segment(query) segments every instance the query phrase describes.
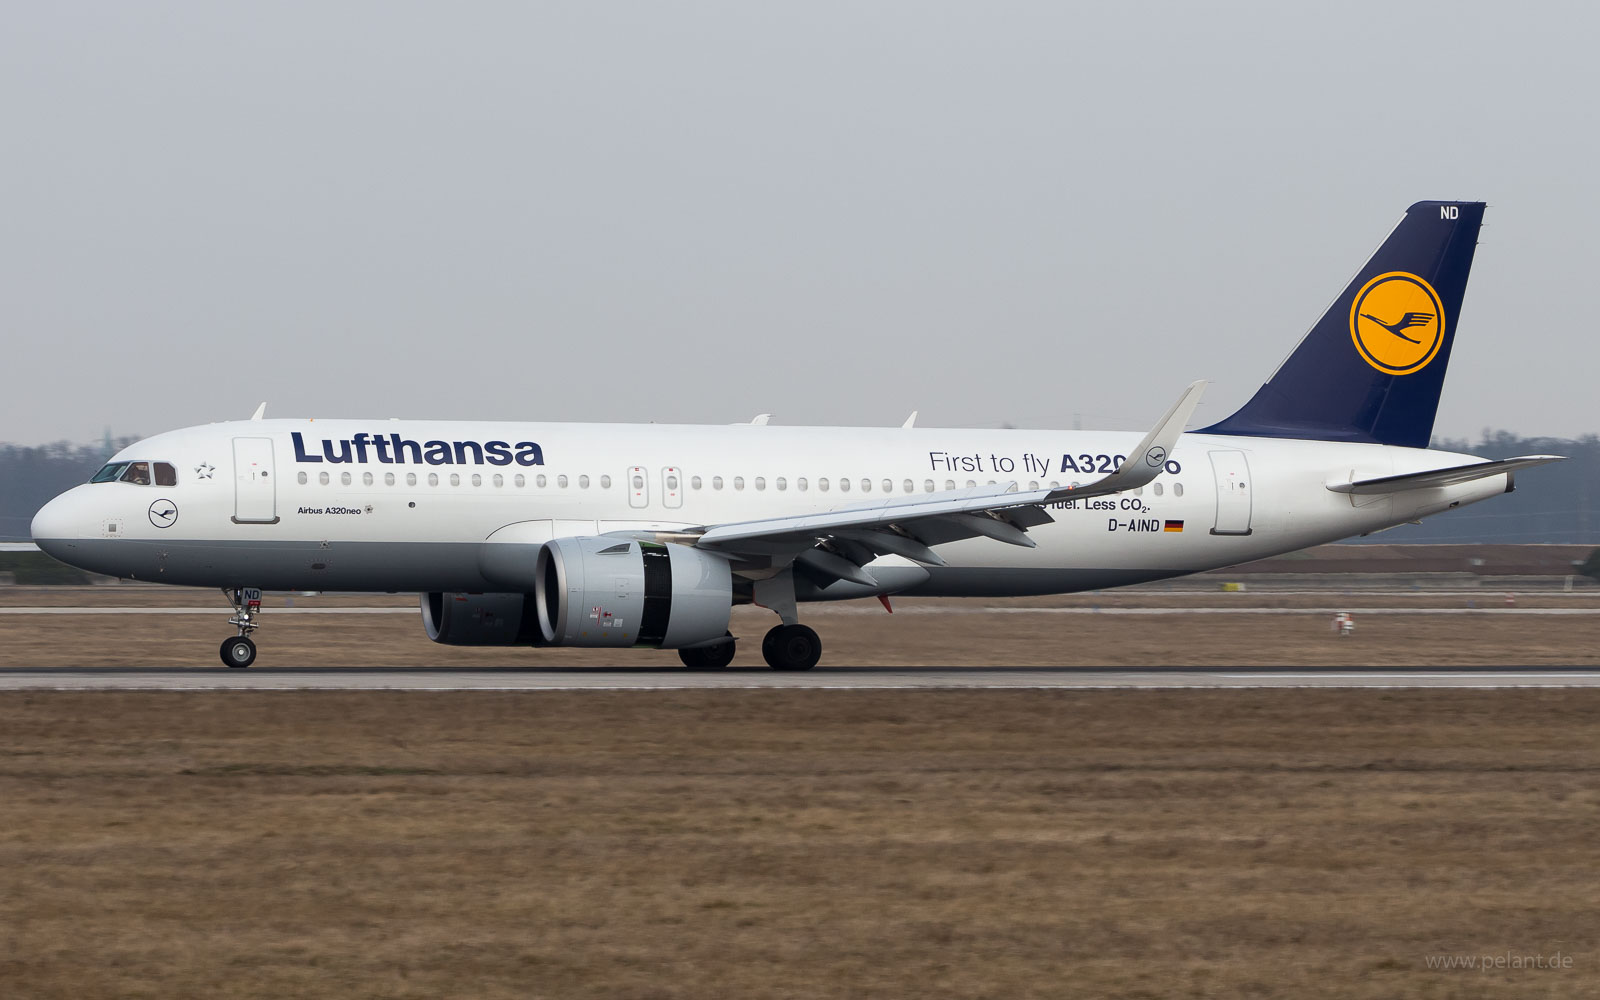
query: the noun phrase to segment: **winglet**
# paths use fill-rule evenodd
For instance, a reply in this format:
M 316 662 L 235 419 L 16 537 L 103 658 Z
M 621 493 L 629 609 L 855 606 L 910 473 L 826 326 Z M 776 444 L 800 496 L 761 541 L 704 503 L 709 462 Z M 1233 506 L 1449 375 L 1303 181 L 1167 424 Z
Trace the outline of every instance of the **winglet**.
M 1124 491 L 1144 486 L 1153 480 L 1164 470 L 1167 460 L 1198 404 L 1208 383 L 1203 379 L 1190 384 L 1157 424 L 1136 446 L 1117 470 L 1104 478 L 1075 488 L 1063 488 L 1050 491 L 1049 502 L 1083 496 L 1086 489 L 1097 495 Z
M 252 421 L 258 421 L 263 420 L 268 402 L 264 401 L 259 404 L 250 419 Z
M 919 411 L 913 410 L 903 424 L 901 425 L 903 429 L 910 429 L 914 427 Z
M 753 425 L 764 426 L 768 424 L 772 414 L 768 413 L 762 413 L 755 416 L 750 422 Z

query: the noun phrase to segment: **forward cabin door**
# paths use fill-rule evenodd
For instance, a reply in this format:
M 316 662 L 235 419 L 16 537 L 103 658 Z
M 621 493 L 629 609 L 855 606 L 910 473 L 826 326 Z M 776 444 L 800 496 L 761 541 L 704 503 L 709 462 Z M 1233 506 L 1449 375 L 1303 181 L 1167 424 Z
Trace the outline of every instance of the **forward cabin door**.
M 1209 452 L 1216 483 L 1216 519 L 1211 535 L 1251 535 L 1252 501 L 1249 468 L 1244 452 L 1233 450 L 1219 450 Z
M 662 470 L 662 503 L 667 508 L 680 508 L 682 504 L 682 481 L 681 470 L 675 467 L 667 467 Z
M 277 523 L 276 505 L 274 452 L 272 439 L 263 437 L 241 437 L 233 439 L 234 459 L 235 505 L 234 523 Z
M 630 508 L 641 509 L 647 507 L 649 503 L 648 477 L 645 467 L 630 467 L 627 476 Z

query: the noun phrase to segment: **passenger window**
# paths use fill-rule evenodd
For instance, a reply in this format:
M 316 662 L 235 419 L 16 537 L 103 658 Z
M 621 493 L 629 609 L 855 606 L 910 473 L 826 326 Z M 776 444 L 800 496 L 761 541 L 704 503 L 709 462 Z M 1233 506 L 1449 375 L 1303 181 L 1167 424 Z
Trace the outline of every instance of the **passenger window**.
M 459 474 L 451 473 L 449 477 L 449 485 L 453 487 L 459 487 L 461 482 Z
M 931 493 L 935 491 L 935 483 L 932 479 L 924 481 L 924 492 Z
M 151 485 L 151 480 L 148 462 L 131 462 L 122 476 L 121 481 L 137 485 Z
M 758 491 L 764 491 L 766 488 L 766 481 L 764 477 L 756 477 L 754 480 L 754 488 Z
M 384 482 L 386 486 L 392 486 L 396 485 L 396 478 L 393 472 L 387 472 L 384 476 Z
M 1031 481 L 1028 487 L 1029 491 L 1037 491 L 1039 488 L 1039 483 L 1036 481 Z
M 492 478 L 493 487 L 500 488 L 504 486 L 504 479 L 502 474 L 494 474 Z
M 306 485 L 308 481 L 308 476 L 306 472 L 302 471 L 297 474 L 297 482 L 301 485 Z
M 610 489 L 612 485 L 612 481 L 610 475 L 602 475 L 599 480 L 601 489 Z
M 1163 486 L 1160 482 L 1153 484 L 1153 494 L 1158 497 L 1163 495 Z
M 324 471 L 319 473 L 318 480 L 320 485 L 325 486 L 329 485 L 330 481 L 330 476 L 328 472 Z
M 568 487 L 569 483 L 568 477 L 564 474 L 557 476 L 557 484 L 558 488 L 565 489 Z
M 588 489 L 590 485 L 590 478 L 586 475 L 580 475 L 578 478 L 578 486 L 582 489 Z
M 1143 487 L 1139 487 L 1133 490 L 1134 496 L 1139 497 L 1143 495 L 1144 489 Z
M 737 476 L 733 478 L 733 488 L 740 491 L 744 490 L 745 482 L 742 477 Z
M 697 491 L 702 489 L 702 479 L 698 476 L 691 477 L 691 488 Z
M 407 473 L 406 478 L 406 485 L 413 487 L 417 485 L 417 477 L 415 473 Z
M 1175 483 L 1173 487 L 1174 496 L 1180 497 L 1184 495 L 1184 486 L 1180 483 Z
M 908 494 L 915 492 L 915 486 L 914 481 L 908 479 L 903 482 L 903 491 Z
M 547 478 L 544 474 L 537 474 L 535 481 L 536 487 L 540 489 L 546 489 L 548 481 Z
M 644 480 L 642 476 L 636 474 L 632 476 L 631 487 L 635 492 L 644 490 Z
M 977 483 L 973 480 L 968 480 L 965 484 L 966 488 L 971 489 L 976 487 Z M 955 488 L 955 482 L 947 482 L 946 489 L 951 489 Z
M 863 478 L 860 484 L 862 492 L 870 492 L 872 488 L 872 484 L 869 479 Z
M 715 490 L 721 490 L 723 487 L 723 481 L 721 476 L 714 476 L 712 479 L 712 488 Z
M 362 477 L 363 485 L 370 486 L 374 484 L 374 478 L 372 472 L 365 472 Z
M 818 487 L 819 491 L 826 492 L 829 490 L 829 480 L 825 477 L 818 479 Z
M 882 490 L 886 493 L 892 493 L 893 489 L 893 482 L 889 479 L 884 479 L 882 485 Z
M 177 486 L 177 477 L 175 468 L 170 463 L 158 462 L 154 466 L 155 476 L 155 485 L 160 486 Z
M 665 486 L 668 491 L 675 492 L 679 491 L 679 480 L 676 474 L 668 473 L 665 478 Z
M 851 488 L 850 480 L 846 478 L 841 478 L 839 482 L 839 487 L 842 492 L 849 492 Z
M 437 473 L 429 473 L 428 476 L 427 482 L 430 487 L 437 487 L 439 484 L 439 478 Z
M 471 486 L 478 487 L 482 485 L 482 479 L 480 474 L 473 473 L 470 478 Z
M 1060 488 L 1060 485 L 1058 481 L 1051 481 L 1049 484 L 1050 489 L 1054 490 Z
M 801 477 L 796 479 L 796 487 L 798 491 L 804 492 L 808 490 L 808 479 Z
M 526 484 L 526 479 L 524 475 L 520 474 L 516 474 L 513 478 L 513 483 L 516 488 L 525 488 Z

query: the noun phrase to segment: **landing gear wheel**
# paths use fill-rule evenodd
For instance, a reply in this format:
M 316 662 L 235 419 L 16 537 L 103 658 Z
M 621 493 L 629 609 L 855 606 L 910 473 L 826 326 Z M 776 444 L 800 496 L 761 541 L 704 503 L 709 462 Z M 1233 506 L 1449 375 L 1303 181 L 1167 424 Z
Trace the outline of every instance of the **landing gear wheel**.
M 795 624 L 776 626 L 768 632 L 763 641 L 763 657 L 774 670 L 804 670 L 812 668 L 818 663 L 821 653 L 820 639 L 815 631 L 805 625 Z
M 731 633 L 727 633 L 727 641 L 712 646 L 700 647 L 679 650 L 680 659 L 686 667 L 694 668 L 715 669 L 727 667 L 734 657 L 736 644 Z
M 249 668 L 256 658 L 257 652 L 255 643 L 248 636 L 237 636 L 225 640 L 220 647 L 220 656 L 224 665 L 231 668 Z

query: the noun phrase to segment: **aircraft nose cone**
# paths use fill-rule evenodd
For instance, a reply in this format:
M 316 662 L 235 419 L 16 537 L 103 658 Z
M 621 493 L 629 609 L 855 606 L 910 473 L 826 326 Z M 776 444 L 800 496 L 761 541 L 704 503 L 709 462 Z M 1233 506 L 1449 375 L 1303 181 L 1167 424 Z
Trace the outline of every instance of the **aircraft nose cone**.
M 72 515 L 72 509 L 77 506 L 67 495 L 63 494 L 46 503 L 35 515 L 32 521 L 30 532 L 33 539 L 40 549 L 54 557 L 65 561 L 70 541 L 82 532 L 82 526 L 75 523 L 77 519 Z

